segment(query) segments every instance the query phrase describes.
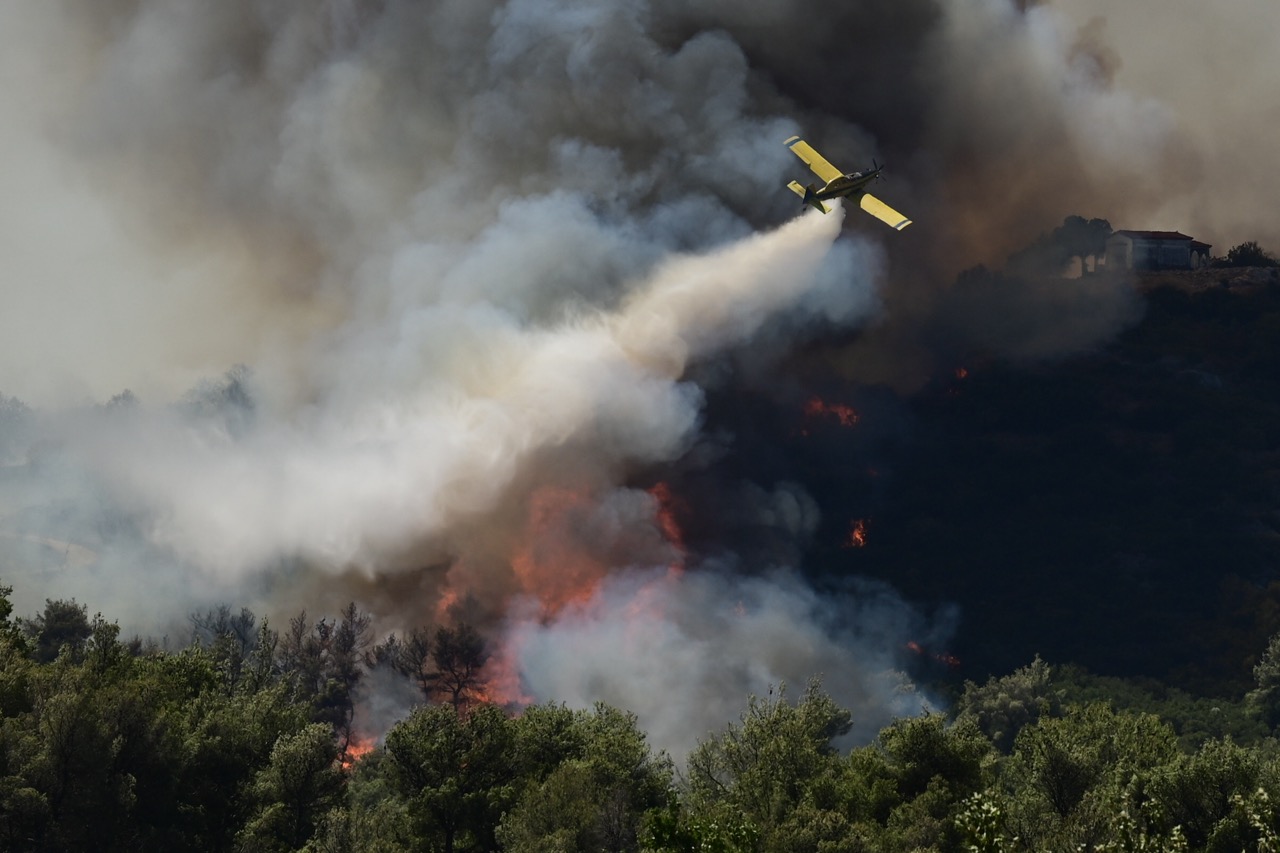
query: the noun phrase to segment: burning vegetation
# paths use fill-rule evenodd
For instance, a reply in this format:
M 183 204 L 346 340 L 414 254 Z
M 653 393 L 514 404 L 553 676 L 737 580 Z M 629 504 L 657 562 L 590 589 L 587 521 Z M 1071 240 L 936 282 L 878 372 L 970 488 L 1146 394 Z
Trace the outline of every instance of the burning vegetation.
M 354 736 L 342 751 L 340 757 L 340 764 L 344 770 L 351 771 L 360 760 L 374 750 L 377 745 L 373 738 L 362 738 L 358 736 Z
M 817 397 L 813 397 L 804 406 L 805 416 L 812 419 L 831 418 L 842 427 L 851 427 L 857 425 L 860 419 L 859 413 L 850 406 L 840 403 L 829 403 Z
M 864 548 L 867 544 L 867 531 L 868 523 L 867 519 L 855 519 L 850 524 L 849 530 L 844 542 L 844 548 Z

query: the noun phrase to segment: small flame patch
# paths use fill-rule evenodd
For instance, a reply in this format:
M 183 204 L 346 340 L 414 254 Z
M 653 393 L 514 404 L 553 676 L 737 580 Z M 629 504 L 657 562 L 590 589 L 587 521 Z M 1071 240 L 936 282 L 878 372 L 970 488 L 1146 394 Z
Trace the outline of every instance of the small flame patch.
M 342 770 L 352 770 L 356 763 L 375 748 L 377 742 L 372 738 L 366 738 L 353 735 L 339 759 Z
M 841 403 L 829 403 L 818 397 L 813 397 L 805 404 L 804 413 L 808 418 L 833 417 L 841 427 L 852 427 L 860 421 L 860 415 L 852 407 Z
M 867 519 L 856 519 L 851 522 L 849 532 L 844 542 L 844 548 L 864 548 L 867 544 Z

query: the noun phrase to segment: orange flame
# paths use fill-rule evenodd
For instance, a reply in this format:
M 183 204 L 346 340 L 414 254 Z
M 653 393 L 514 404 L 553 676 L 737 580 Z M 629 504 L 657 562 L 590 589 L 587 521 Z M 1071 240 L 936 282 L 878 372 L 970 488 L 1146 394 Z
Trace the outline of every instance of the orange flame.
M 482 703 L 496 704 L 511 709 L 520 709 L 534 703 L 536 699 L 525 692 L 519 673 L 518 660 L 519 649 L 513 645 L 514 639 L 508 638 L 505 644 L 486 662 L 483 672 L 484 689 L 477 692 L 477 700 Z
M 631 640 L 638 644 L 644 642 L 647 627 L 663 619 L 664 604 L 670 593 L 670 586 L 678 582 L 683 575 L 686 552 L 683 533 L 676 520 L 672 507 L 676 500 L 668 484 L 660 482 L 647 491 L 657 500 L 656 520 L 659 531 L 674 553 L 665 573 L 646 582 L 635 591 L 624 612 Z
M 567 537 L 558 532 L 572 524 L 572 515 L 589 502 L 589 495 L 562 487 L 546 487 L 535 492 L 530 501 L 528 527 L 525 542 L 512 558 L 511 565 L 524 592 L 540 602 L 545 615 L 552 616 L 571 604 L 583 604 L 592 597 L 606 573 L 606 569 Z
M 930 653 L 920 644 L 915 641 L 908 641 L 905 645 L 906 649 L 916 655 L 922 657 L 926 657 L 934 661 L 942 664 L 951 669 L 956 669 L 960 668 L 962 664 L 959 658 L 952 654 L 946 652 L 938 653 Z
M 598 521 L 592 519 L 594 495 L 588 488 L 575 489 L 562 486 L 548 486 L 537 489 L 530 497 L 525 525 L 517 537 L 509 561 L 516 585 L 515 600 L 524 597 L 533 606 L 527 618 L 551 620 L 568 608 L 589 609 L 614 562 L 607 543 L 603 548 L 586 535 Z M 483 690 L 475 693 L 473 699 L 514 710 L 537 701 L 526 692 L 520 676 L 521 649 L 519 631 L 502 636 L 482 672 Z M 675 501 L 669 484 L 660 483 L 647 490 L 653 501 L 649 536 L 636 547 L 651 560 L 658 556 L 667 563 L 666 582 L 671 582 L 682 574 L 687 548 L 673 509 Z M 625 619 L 639 633 L 661 616 L 659 609 L 667 596 L 660 595 L 662 578 L 642 586 L 627 605 Z M 436 603 L 436 622 L 451 623 L 457 603 L 466 596 L 466 572 L 452 572 Z M 635 557 L 635 549 L 626 549 L 625 558 Z
M 866 546 L 867 542 L 867 519 L 857 519 L 851 522 L 850 530 L 845 540 L 844 545 L 845 548 L 862 548 Z
M 955 368 L 954 373 L 956 380 L 965 380 L 969 375 L 969 371 L 963 366 Z
M 461 598 L 460 594 L 457 588 L 452 586 L 447 586 L 441 593 L 439 598 L 436 603 L 435 612 L 435 618 L 438 623 L 446 623 L 452 621 L 451 616 L 452 612 L 459 602 Z
M 805 404 L 804 411 L 805 415 L 811 418 L 815 418 L 829 415 L 834 417 L 842 427 L 852 427 L 860 421 L 860 415 L 850 406 L 838 403 L 828 403 L 817 397 L 813 397 Z
M 590 608 L 612 566 L 607 551 L 596 551 L 592 542 L 578 535 L 591 516 L 593 495 L 589 491 L 556 486 L 540 488 L 531 496 L 526 527 L 509 561 L 521 592 L 535 604 L 533 617 L 549 621 L 568 608 Z M 535 702 L 521 683 L 519 632 L 507 635 L 484 667 L 485 690 L 476 699 L 514 709 Z M 665 582 L 671 582 L 682 574 L 686 551 L 682 533 L 673 510 L 675 499 L 669 484 L 660 483 L 647 490 L 653 501 L 651 518 L 658 537 L 639 547 L 651 556 L 662 553 L 668 562 Z M 628 603 L 625 616 L 628 626 L 641 633 L 661 615 L 659 609 L 667 596 L 661 595 L 662 577 L 639 588 Z M 652 552 L 655 543 L 663 546 Z
M 339 759 L 342 769 L 351 770 L 357 762 L 375 748 L 376 744 L 375 739 L 353 735 Z
M 682 572 L 686 553 L 683 534 L 677 522 L 672 508 L 674 501 L 669 484 L 660 482 L 647 491 L 658 503 L 656 518 L 659 530 L 665 539 L 677 552 L 669 568 L 673 571 Z

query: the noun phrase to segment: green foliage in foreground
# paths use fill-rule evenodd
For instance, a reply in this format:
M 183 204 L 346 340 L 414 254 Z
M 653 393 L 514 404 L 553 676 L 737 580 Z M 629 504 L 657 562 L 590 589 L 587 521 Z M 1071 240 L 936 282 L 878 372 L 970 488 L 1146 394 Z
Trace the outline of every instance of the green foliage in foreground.
M 793 702 L 781 688 L 750 699 L 740 719 L 695 748 L 682 772 L 649 746 L 633 714 L 601 704 L 587 711 L 540 704 L 514 716 L 492 705 L 458 700 L 468 691 L 437 691 L 437 703 L 418 706 L 386 734 L 385 744 L 355 762 L 343 758 L 352 718 L 338 699 L 356 690 L 361 669 L 380 666 L 388 654 L 355 658 L 363 617 L 352 608 L 314 634 L 300 620 L 279 644 L 248 615 L 198 619 L 198 626 L 219 625 L 216 641 L 167 654 L 120 642 L 116 626 L 55 601 L 43 617 L 16 623 L 0 586 L 0 850 L 388 851 L 652 851 L 656 853 L 769 853 L 785 851 L 1280 851 L 1280 749 L 1274 739 L 1277 642 L 1261 654 L 1252 695 L 1205 710 L 1199 698 L 1035 662 L 1007 676 L 965 686 L 952 714 L 898 719 L 867 746 L 845 747 L 852 717 L 814 682 Z M 326 635 L 334 638 L 319 659 L 305 648 Z M 432 671 L 416 654 L 409 677 Z M 1206 714 L 1220 718 L 1219 734 L 1205 729 Z

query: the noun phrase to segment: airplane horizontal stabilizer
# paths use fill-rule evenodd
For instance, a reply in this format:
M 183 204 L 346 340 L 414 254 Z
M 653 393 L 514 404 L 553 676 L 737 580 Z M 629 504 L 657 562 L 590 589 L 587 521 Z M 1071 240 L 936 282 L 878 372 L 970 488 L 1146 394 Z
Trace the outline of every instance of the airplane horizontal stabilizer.
M 912 223 L 912 221 L 869 193 L 861 195 L 860 205 L 864 211 L 877 218 L 896 230 L 900 231 Z
M 817 200 L 812 197 L 812 193 L 798 182 L 793 180 L 786 186 L 803 199 L 805 203 L 813 206 L 825 213 L 830 212 L 830 208 L 821 201 Z

